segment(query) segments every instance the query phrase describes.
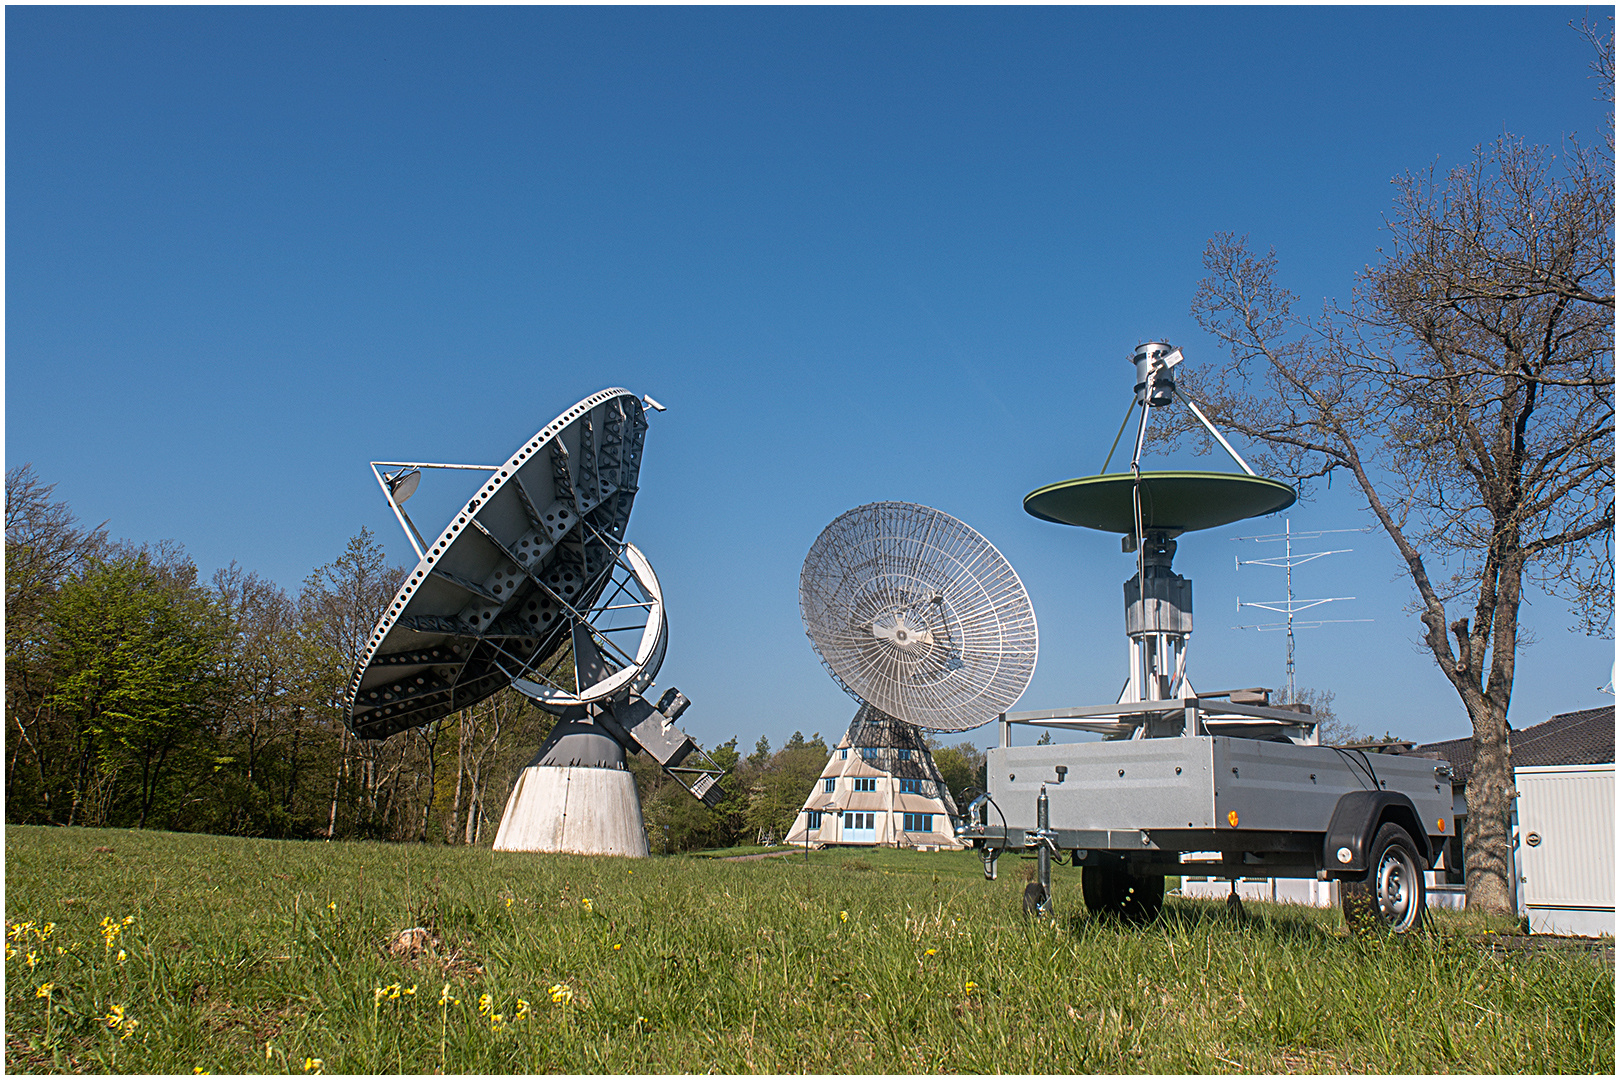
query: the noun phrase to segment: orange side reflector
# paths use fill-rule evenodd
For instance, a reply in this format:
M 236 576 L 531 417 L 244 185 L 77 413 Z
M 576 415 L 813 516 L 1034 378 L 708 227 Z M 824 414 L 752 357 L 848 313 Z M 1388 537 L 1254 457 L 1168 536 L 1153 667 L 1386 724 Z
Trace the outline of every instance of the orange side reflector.
M 1446 822 L 1443 818 L 1437 820 L 1438 828 L 1441 833 L 1444 833 L 1446 829 Z
M 1239 816 L 1235 810 L 1233 810 L 1228 813 L 1227 818 L 1231 827 L 1237 827 L 1239 823 Z

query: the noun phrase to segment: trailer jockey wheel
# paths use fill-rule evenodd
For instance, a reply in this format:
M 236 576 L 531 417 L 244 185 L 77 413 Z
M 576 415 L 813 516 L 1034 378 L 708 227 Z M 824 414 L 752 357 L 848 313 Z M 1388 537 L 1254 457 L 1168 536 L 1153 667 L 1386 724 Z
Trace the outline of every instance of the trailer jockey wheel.
M 1046 913 L 1048 897 L 1046 890 L 1039 882 L 1033 882 L 1026 886 L 1023 896 L 1023 909 L 1026 916 L 1032 917 Z
M 1363 879 L 1341 879 L 1341 902 L 1347 925 L 1357 931 L 1384 929 L 1402 933 L 1420 926 L 1424 915 L 1426 900 L 1422 861 L 1416 845 L 1405 829 L 1390 821 L 1378 829 L 1368 853 L 1368 873 Z
M 987 880 L 992 881 L 996 880 L 997 872 L 997 860 L 999 856 L 999 849 L 986 845 L 982 850 L 981 854 L 984 875 Z
M 1098 866 L 1082 867 L 1082 893 L 1088 909 L 1098 915 L 1108 915 L 1135 922 L 1150 921 L 1159 914 L 1164 902 L 1165 879 L 1163 875 L 1133 875 L 1121 866 Z

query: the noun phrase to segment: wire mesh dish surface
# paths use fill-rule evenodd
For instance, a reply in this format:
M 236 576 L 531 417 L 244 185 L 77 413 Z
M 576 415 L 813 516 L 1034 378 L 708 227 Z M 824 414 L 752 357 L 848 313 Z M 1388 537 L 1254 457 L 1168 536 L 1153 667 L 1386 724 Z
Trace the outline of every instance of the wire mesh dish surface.
M 1032 677 L 1038 653 L 1038 632 L 1032 604 L 1016 572 L 996 548 L 973 528 L 940 511 L 911 502 L 878 502 L 852 509 L 831 522 L 811 546 L 800 575 L 800 610 L 809 638 L 829 672 L 852 696 L 893 717 L 932 731 L 963 731 L 986 723 L 1018 701 Z

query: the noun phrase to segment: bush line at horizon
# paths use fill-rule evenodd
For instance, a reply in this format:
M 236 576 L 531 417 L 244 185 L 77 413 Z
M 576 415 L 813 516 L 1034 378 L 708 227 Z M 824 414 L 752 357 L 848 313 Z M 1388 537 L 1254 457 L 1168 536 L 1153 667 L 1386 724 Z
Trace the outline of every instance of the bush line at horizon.
M 1403 938 L 1347 935 L 1336 911 L 1253 904 L 1240 924 L 1218 903 L 1171 898 L 1159 923 L 1130 928 L 1086 916 L 1074 870 L 1058 872 L 1056 918 L 1030 923 L 1021 915 L 1022 876 L 1005 863 L 998 882 L 984 882 L 973 853 L 817 852 L 802 860 L 600 859 L 362 843 L 319 845 L 147 832 L 12 827 L 7 839 L 7 1067 L 9 1071 L 226 1072 L 779 1072 L 1285 1072 L 1611 1072 L 1615 1066 L 1613 974 L 1588 955 L 1496 955 L 1468 940 L 1490 925 L 1469 914 L 1437 913 L 1428 932 Z M 392 956 L 389 940 L 412 925 L 428 925 L 441 940 L 438 959 Z

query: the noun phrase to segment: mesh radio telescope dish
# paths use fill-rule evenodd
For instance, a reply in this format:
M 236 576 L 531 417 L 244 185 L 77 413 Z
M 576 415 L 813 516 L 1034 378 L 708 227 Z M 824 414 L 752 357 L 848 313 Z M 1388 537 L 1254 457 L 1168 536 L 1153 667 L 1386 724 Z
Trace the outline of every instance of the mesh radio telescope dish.
M 1037 622 L 1027 592 L 1012 566 L 988 540 L 958 519 L 929 507 L 904 502 L 878 502 L 850 510 L 828 525 L 809 550 L 800 577 L 800 613 L 816 651 L 836 680 L 853 696 L 895 718 L 935 732 L 963 731 L 988 722 L 1020 699 L 1034 671 L 1038 648 Z

